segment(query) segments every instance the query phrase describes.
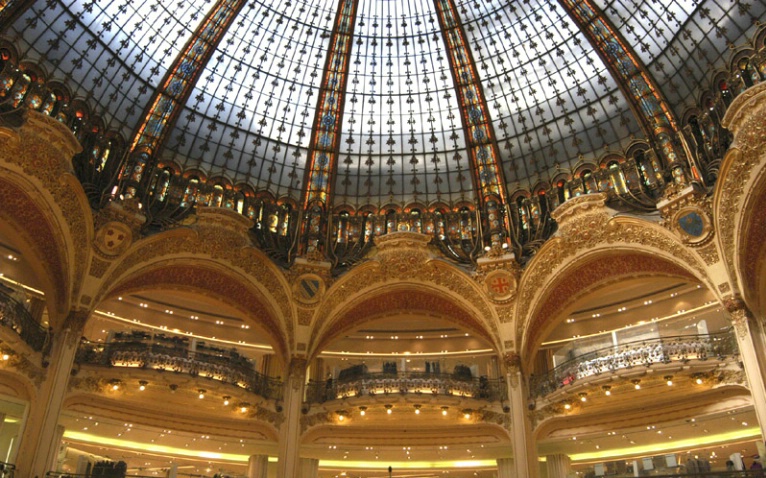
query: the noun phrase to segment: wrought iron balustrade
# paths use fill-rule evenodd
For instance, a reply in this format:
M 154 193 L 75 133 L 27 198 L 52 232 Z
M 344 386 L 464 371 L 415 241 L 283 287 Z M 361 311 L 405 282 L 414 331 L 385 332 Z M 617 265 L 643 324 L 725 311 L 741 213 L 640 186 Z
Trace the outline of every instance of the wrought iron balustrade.
M 634 367 L 648 367 L 655 364 L 665 364 L 675 362 L 687 362 L 691 360 L 719 360 L 738 354 L 738 347 L 732 330 L 723 333 L 700 335 L 690 335 L 666 337 L 620 344 L 585 353 L 563 363 L 543 375 L 532 376 L 530 382 L 530 394 L 534 397 L 543 397 L 565 386 L 571 385 L 582 379 L 605 373 L 611 373 Z
M 282 399 L 282 382 L 255 371 L 251 363 L 242 357 L 236 358 L 207 353 L 194 353 L 183 347 L 174 347 L 163 344 L 139 342 L 114 342 L 105 344 L 84 341 L 80 345 L 75 360 L 78 365 L 85 364 L 112 367 L 126 367 L 156 370 L 207 378 L 235 385 L 265 398 L 277 400 Z
M 306 402 L 310 404 L 356 397 L 396 395 L 452 396 L 472 398 L 492 402 L 503 401 L 507 400 L 507 391 L 505 381 L 501 379 L 488 379 L 483 377 L 467 379 L 456 378 L 449 374 L 439 374 L 416 372 L 402 372 L 397 374 L 383 373 L 365 373 L 351 379 L 342 381 L 331 380 L 318 382 L 309 382 L 306 389 Z
M 48 331 L 34 319 L 26 308 L 24 304 L 18 301 L 5 292 L 0 291 L 0 324 L 14 331 L 26 343 L 34 350 L 40 352 L 50 340 Z

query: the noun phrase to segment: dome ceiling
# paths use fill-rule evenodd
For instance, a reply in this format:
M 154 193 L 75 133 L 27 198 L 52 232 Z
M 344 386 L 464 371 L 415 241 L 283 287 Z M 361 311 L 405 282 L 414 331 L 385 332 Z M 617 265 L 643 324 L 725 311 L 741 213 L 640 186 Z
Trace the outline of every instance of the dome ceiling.
M 474 201 L 475 191 L 453 73 L 434 0 L 359 0 L 355 16 L 340 126 L 333 204 L 368 205 Z M 322 0 L 289 0 L 278 3 L 253 0 L 243 6 L 220 41 L 169 131 L 160 156 L 185 170 L 198 169 L 207 176 L 221 176 L 276 195 L 301 200 L 317 104 L 339 3 Z M 522 1 L 454 1 L 486 103 L 497 144 L 507 191 L 530 187 L 575 167 L 583 159 L 596 160 L 606 152 L 623 152 L 633 139 L 645 137 L 624 94 L 587 37 L 558 0 Z M 211 0 L 82 1 L 38 1 L 5 33 L 20 49 L 21 58 L 42 64 L 50 77 L 68 85 L 77 97 L 85 97 L 110 128 L 132 138 L 169 69 L 215 3 Z M 746 3 L 717 0 L 594 0 L 593 5 L 602 10 L 657 81 L 679 118 L 700 94 L 694 85 L 709 83 L 712 70 L 724 66 L 729 45 L 743 44 L 755 20 L 766 14 L 764 1 Z

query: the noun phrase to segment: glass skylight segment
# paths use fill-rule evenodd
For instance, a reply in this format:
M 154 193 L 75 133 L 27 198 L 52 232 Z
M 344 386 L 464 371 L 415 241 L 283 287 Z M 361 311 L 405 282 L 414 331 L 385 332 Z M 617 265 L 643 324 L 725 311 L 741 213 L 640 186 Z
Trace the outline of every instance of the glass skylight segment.
M 463 198 L 472 186 L 462 129 L 452 75 L 432 0 L 391 1 L 361 0 L 359 4 L 343 123 L 336 189 L 337 204 L 347 200 L 356 202 L 358 196 L 370 198 L 373 204 L 416 200 L 428 203 L 435 201 L 451 202 Z
M 212 5 L 212 0 L 199 1 L 157 0 L 138 2 L 128 0 L 83 2 L 67 0 L 63 1 L 39 1 L 20 17 L 11 30 L 16 36 L 15 41 L 22 47 L 21 56 L 40 61 L 52 78 L 67 79 L 67 83 L 77 96 L 89 98 L 98 104 L 97 112 L 105 118 L 109 127 L 123 130 L 128 137 L 133 127 L 137 124 L 154 90 L 162 80 L 168 68 Z
M 227 170 L 227 177 L 235 181 L 249 181 L 257 188 L 265 188 L 279 196 L 285 195 L 298 199 L 303 179 L 314 110 L 335 12 L 335 2 L 288 2 L 283 3 L 255 2 L 248 3 L 223 38 L 196 87 L 169 141 L 169 147 L 176 162 L 184 162 L 187 167 L 203 166 L 219 173 Z
M 488 102 L 504 164 L 509 191 L 530 185 L 524 183 L 547 178 L 556 167 L 571 168 L 586 155 L 593 159 L 609 148 L 616 152 L 627 147 L 626 137 L 641 132 L 624 97 L 598 55 L 557 2 L 522 3 L 496 1 L 480 2 L 463 1 L 458 4 Z

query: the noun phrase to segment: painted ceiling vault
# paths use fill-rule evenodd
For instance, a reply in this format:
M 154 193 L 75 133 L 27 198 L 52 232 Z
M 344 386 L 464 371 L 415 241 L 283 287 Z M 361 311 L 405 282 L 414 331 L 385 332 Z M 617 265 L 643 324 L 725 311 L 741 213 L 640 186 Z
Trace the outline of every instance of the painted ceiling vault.
M 4 34 L 19 48 L 21 58 L 43 65 L 49 76 L 65 83 L 106 121 L 106 128 L 119 131 L 126 139 L 134 138 L 158 94 L 187 86 L 189 92 L 161 105 L 169 115 L 157 119 L 157 155 L 187 171 L 195 169 L 299 201 L 312 163 L 311 152 L 322 139 L 311 138 L 318 124 L 332 125 L 336 173 L 329 178 L 334 203 L 356 206 L 417 202 L 454 204 L 477 199 L 470 159 L 470 142 L 461 110 L 458 75 L 450 58 L 451 34 L 439 12 L 440 4 L 451 6 L 468 71 L 476 76 L 475 90 L 496 148 L 504 188 L 508 193 L 554 178 L 559 171 L 571 170 L 582 160 L 625 150 L 632 140 L 647 137 L 625 91 L 571 10 L 571 2 L 564 0 L 507 1 L 429 0 L 290 0 L 280 1 L 149 0 L 35 1 Z M 766 12 L 766 2 L 719 0 L 591 0 L 588 5 L 632 47 L 635 60 L 649 71 L 677 119 L 699 99 L 699 85 L 709 85 L 711 72 L 724 66 L 730 45 L 741 44 Z M 332 114 L 327 114 L 320 101 L 331 86 Z M 182 81 L 176 86 L 166 82 L 174 75 Z

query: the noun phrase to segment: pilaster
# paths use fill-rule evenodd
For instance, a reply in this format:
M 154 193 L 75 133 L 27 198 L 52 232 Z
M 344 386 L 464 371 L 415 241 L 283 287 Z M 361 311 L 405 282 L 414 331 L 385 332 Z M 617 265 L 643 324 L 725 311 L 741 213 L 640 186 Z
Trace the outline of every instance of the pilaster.
M 301 478 L 300 445 L 300 426 L 301 408 L 303 396 L 307 361 L 302 358 L 293 358 L 290 363 L 288 377 L 284 384 L 283 407 L 284 420 L 281 425 L 279 433 L 278 454 L 278 468 L 277 477 L 292 477 Z
M 253 455 L 249 457 L 248 464 L 248 469 L 247 478 L 267 478 L 268 474 L 268 455 Z
M 87 311 L 71 311 L 65 322 L 65 328 L 53 335 L 49 367 L 35 399 L 31 400 L 29 412 L 20 440 L 20 444 L 16 462 L 18 475 L 27 477 L 44 476 L 54 465 L 62 433 L 59 433 L 58 420 L 66 394 L 68 381 L 79 342 L 83 326 L 88 315 Z
M 762 436 L 766 436 L 766 366 L 766 346 L 760 333 L 760 329 L 754 317 L 743 301 L 737 298 L 732 298 L 723 302 L 730 315 L 730 319 L 735 330 L 735 334 L 740 353 L 740 359 L 743 365 L 752 397 L 755 410 Z
M 513 474 L 508 478 L 538 478 L 539 470 L 536 449 L 532 433 L 532 426 L 527 409 L 527 388 L 520 365 L 520 357 L 513 352 L 505 355 L 506 378 L 511 415 L 511 445 L 513 453 Z

